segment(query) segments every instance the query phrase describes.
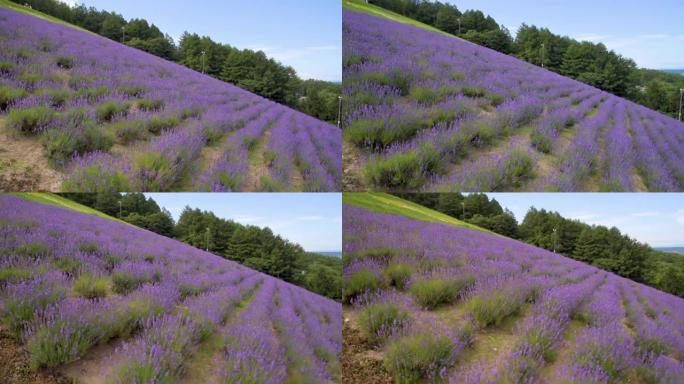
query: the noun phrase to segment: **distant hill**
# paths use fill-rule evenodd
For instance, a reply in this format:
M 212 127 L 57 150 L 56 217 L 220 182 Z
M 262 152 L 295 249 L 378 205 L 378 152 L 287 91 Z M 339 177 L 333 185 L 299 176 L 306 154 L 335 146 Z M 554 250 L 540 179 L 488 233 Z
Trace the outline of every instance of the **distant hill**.
M 340 257 L 342 256 L 342 252 L 340 251 L 317 251 L 313 253 L 315 253 L 326 256 L 333 257 Z
M 664 69 L 660 71 L 671 73 L 676 73 L 682 75 L 684 75 L 684 69 Z
M 664 252 L 668 252 L 684 254 L 684 247 L 654 247 L 654 249 L 660 251 Z

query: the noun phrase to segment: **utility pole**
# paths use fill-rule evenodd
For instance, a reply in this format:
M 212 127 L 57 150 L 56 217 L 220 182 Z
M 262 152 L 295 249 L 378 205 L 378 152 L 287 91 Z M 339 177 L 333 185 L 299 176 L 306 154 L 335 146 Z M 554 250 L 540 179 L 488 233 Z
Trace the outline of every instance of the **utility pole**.
M 209 249 L 209 243 L 210 233 L 210 229 L 211 228 L 207 227 L 206 232 L 206 239 L 205 237 L 206 245 L 206 250 L 208 253 Z
M 206 51 L 202 50 L 204 51 L 201 51 L 202 59 L 202 74 L 206 73 L 205 72 L 205 61 Z
M 684 89 L 680 89 L 680 95 L 679 112 L 679 120 L 681 123 L 682 119 L 682 101 L 684 93 Z
M 465 220 L 465 203 L 463 202 L 461 202 L 462 208 L 462 219 Z
M 557 228 L 554 227 L 553 230 L 554 243 L 553 252 L 556 253 L 557 245 Z
M 544 68 L 544 43 L 542 43 L 541 46 L 541 67 Z
M 458 33 L 460 36 L 461 32 L 461 18 L 458 18 Z
M 338 112 L 337 127 L 340 128 L 341 128 L 341 111 L 342 101 L 342 97 L 340 94 L 338 97 Z
M 119 205 L 119 219 L 121 219 L 122 215 L 122 201 L 120 200 L 118 201 Z
M 123 26 L 121 27 L 122 33 L 122 43 L 126 42 L 125 41 L 125 26 Z

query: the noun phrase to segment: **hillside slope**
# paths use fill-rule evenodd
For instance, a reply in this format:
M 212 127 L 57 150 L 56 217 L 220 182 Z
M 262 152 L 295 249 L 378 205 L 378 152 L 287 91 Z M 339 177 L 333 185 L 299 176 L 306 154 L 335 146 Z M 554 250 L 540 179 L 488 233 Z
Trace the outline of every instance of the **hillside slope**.
M 341 348 L 341 306 L 333 301 L 277 279 L 176 241 L 134 227 L 91 215 L 3 195 L 0 202 L 0 327 L 25 345 L 32 366 L 57 372 L 83 382 L 205 382 L 248 377 L 267 382 L 332 382 L 340 379 L 338 358 Z
M 414 219 L 451 225 L 477 230 L 493 234 L 493 232 L 476 226 L 412 202 L 386 193 L 355 193 L 347 192 L 343 194 L 343 203 L 349 205 L 360 207 L 376 212 L 401 215 Z
M 254 190 L 332 191 L 341 188 L 341 137 L 338 128 L 228 84 L 159 58 L 99 36 L 6 8 L 0 8 L 0 176 L 0 189 L 85 191 L 116 190 L 160 191 L 177 190 L 231 191 Z M 36 177 L 24 176 L 27 171 Z
M 349 383 L 388 382 L 393 379 L 406 382 L 440 378 L 449 383 L 531 382 L 556 383 L 561 381 L 598 383 L 643 382 L 675 383 L 684 381 L 684 300 L 551 252 L 510 239 L 460 227 L 416 220 L 402 215 L 385 214 L 346 204 L 344 208 L 345 308 L 343 367 L 353 373 Z
M 344 131 L 344 182 L 349 190 L 420 190 L 495 191 L 499 190 L 624 191 L 676 191 L 684 187 L 684 124 L 638 105 L 517 59 L 448 35 L 346 8 L 343 12 L 343 93 L 348 101 Z

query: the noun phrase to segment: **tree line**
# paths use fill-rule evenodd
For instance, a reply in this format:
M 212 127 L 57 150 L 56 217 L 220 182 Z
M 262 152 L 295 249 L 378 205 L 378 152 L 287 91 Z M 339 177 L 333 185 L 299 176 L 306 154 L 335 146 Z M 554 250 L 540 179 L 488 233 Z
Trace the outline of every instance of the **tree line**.
M 489 230 L 569 257 L 679 296 L 684 298 L 684 255 L 658 251 L 620 232 L 618 228 L 587 224 L 580 221 L 566 218 L 559 213 L 531 207 L 519 225 L 512 212 L 504 208 L 493 198 L 481 193 L 463 195 L 459 193 L 399 193 L 397 196 Z
M 270 228 L 245 225 L 218 217 L 211 212 L 185 207 L 176 223 L 169 211 L 161 207 L 151 198 L 147 198 L 141 193 L 63 193 L 62 196 L 132 224 L 164 236 L 170 237 L 265 273 L 300 286 L 335 300 L 341 300 L 342 268 L 341 258 L 328 256 L 307 252 L 299 245 L 291 242 L 273 233 Z
M 294 69 L 266 56 L 264 52 L 238 48 L 213 41 L 210 37 L 187 32 L 182 35 L 177 45 L 171 36 L 162 32 L 158 27 L 144 19 L 127 20 L 120 14 L 81 5 L 72 7 L 58 0 L 10 0 L 19 4 L 28 4 L 34 9 L 103 36 L 168 60 L 176 62 L 197 71 L 203 71 L 210 76 L 236 85 L 242 88 L 325 121 L 335 122 L 337 118 L 337 99 L 341 92 L 341 84 L 317 80 L 301 80 Z
M 508 30 L 494 19 L 478 10 L 469 10 L 462 12 L 453 4 L 429 0 L 368 0 L 373 4 L 416 20 L 475 43 L 541 66 L 555 72 L 638 103 L 676 118 L 679 108 L 679 89 L 684 88 L 684 76 L 660 71 L 638 68 L 633 60 L 624 57 L 607 48 L 604 44 L 580 41 L 553 33 L 547 28 L 540 28 L 533 25 L 522 24 L 514 39 Z

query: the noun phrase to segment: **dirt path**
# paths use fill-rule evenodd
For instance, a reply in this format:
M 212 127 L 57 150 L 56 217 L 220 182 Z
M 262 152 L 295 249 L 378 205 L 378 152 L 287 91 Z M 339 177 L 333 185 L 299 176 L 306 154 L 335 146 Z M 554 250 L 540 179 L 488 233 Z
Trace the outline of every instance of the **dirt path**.
M 531 148 L 531 139 L 530 134 L 532 130 L 532 126 L 526 126 L 519 129 L 511 136 L 507 136 L 497 140 L 494 144 L 480 149 L 474 149 L 468 154 L 466 158 L 451 166 L 451 168 L 445 178 L 450 178 L 463 173 L 467 169 L 471 169 L 472 165 L 485 159 L 494 159 L 504 154 L 511 149 L 520 147 L 527 148 Z
M 219 364 L 222 360 L 223 334 L 238 320 L 240 315 L 252 302 L 258 291 L 263 286 L 259 285 L 255 290 L 251 291 L 248 295 L 235 309 L 230 315 L 225 324 L 216 331 L 210 339 L 199 345 L 197 349 L 186 362 L 186 370 L 183 376 L 179 381 L 179 384 L 216 383 L 220 382 L 219 378 L 221 368 Z
M 501 324 L 478 330 L 474 333 L 473 344 L 463 352 L 452 369 L 453 377 L 458 378 L 460 373 L 464 373 L 483 366 L 495 366 L 498 360 L 505 359 L 513 350 L 519 337 L 517 333 L 518 325 L 522 323 L 529 311 L 529 305 L 525 305 L 518 314 L 507 317 Z
M 30 367 L 30 362 L 28 353 L 17 343 L 13 339 L 10 334 L 4 327 L 0 327 L 0 383 L 7 384 L 65 384 L 71 382 L 67 379 L 59 375 L 45 372 L 34 372 Z
M 576 320 L 572 320 L 568 325 L 565 331 L 563 341 L 556 349 L 557 353 L 554 360 L 541 369 L 539 376 L 544 383 L 553 383 L 555 378 L 559 377 L 563 374 L 560 370 L 572 363 L 573 359 L 575 341 L 581 330 L 585 328 L 585 324 L 583 322 Z
M 108 384 L 114 369 L 117 364 L 124 356 L 116 353 L 117 348 L 121 347 L 126 340 L 118 339 L 109 343 L 99 345 L 95 347 L 79 360 L 63 367 L 60 370 L 63 375 L 74 380 L 75 383 L 92 384 Z
M 45 191 L 58 192 L 65 176 L 51 167 L 48 163 L 46 154 L 44 149 L 37 139 L 10 134 L 4 124 L 4 118 L 0 118 L 0 191 L 10 191 L 14 192 L 27 191 Z
M 246 185 L 246 191 L 259 191 L 262 187 L 261 177 L 269 177 L 269 170 L 265 160 L 265 152 L 271 136 L 270 127 L 264 133 L 255 147 L 250 153 L 249 160 L 249 170 Z
M 367 344 L 356 324 L 356 315 L 349 307 L 345 307 L 343 311 L 343 349 L 341 361 L 342 365 L 342 382 L 352 384 L 393 384 L 393 378 L 383 369 L 382 354 Z
M 351 144 L 343 140 L 343 191 L 364 191 L 369 190 L 363 181 L 363 167 L 361 163 L 361 156 L 360 151 Z

